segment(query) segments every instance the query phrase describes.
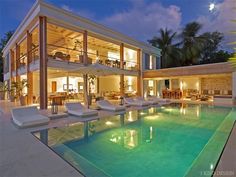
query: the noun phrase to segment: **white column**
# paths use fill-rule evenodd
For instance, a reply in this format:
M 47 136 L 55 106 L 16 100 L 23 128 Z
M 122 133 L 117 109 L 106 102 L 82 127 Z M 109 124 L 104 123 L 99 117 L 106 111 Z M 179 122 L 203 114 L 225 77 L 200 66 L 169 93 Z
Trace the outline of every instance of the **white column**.
M 235 98 L 236 98 L 236 72 L 233 72 L 232 75 L 232 97 Z

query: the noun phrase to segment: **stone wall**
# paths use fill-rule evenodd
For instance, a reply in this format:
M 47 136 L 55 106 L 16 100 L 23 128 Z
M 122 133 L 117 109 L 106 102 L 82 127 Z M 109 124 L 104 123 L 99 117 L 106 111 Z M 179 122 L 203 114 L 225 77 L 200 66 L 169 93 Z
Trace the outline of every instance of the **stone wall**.
M 225 76 L 227 77 L 222 77 L 206 78 L 202 78 L 201 81 L 201 90 L 219 90 L 221 91 L 232 90 L 232 77 L 230 76 Z

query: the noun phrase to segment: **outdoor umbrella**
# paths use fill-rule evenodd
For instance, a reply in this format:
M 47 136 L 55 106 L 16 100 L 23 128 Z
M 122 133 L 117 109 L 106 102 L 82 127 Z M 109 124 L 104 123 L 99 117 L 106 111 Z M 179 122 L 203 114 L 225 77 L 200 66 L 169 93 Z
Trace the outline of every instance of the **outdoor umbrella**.
M 74 71 L 78 72 L 82 74 L 83 74 L 84 84 L 84 95 L 85 103 L 88 107 L 88 100 L 87 81 L 87 76 L 90 75 L 100 76 L 117 75 L 137 75 L 138 73 L 139 72 L 130 71 L 114 67 L 112 67 L 104 65 L 97 63 L 93 63 L 95 64 L 92 64 L 80 67 L 73 70 Z

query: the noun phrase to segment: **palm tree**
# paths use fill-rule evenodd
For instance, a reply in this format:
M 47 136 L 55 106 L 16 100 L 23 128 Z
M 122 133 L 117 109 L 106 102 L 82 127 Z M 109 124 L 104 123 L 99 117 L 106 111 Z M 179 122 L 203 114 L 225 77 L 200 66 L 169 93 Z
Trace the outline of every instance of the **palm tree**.
M 184 59 L 184 63 L 182 64 L 187 65 L 195 64 L 197 63 L 201 53 L 201 51 L 203 48 L 205 43 L 205 39 L 203 36 L 199 35 L 198 34 L 200 30 L 202 27 L 202 25 L 196 22 L 190 22 L 184 27 L 182 32 L 179 36 L 183 39 L 182 40 L 180 44 L 182 45 L 182 51 Z
M 147 41 L 152 45 L 161 49 L 162 61 L 161 59 L 162 67 L 165 67 L 163 68 L 170 67 L 179 66 L 180 64 L 181 53 L 179 49 L 177 48 L 176 44 L 173 44 L 173 42 L 176 36 L 176 32 L 173 33 L 172 31 L 165 28 L 166 29 L 162 29 L 162 27 L 159 32 L 160 33 L 160 37 L 153 37 L 153 39 Z

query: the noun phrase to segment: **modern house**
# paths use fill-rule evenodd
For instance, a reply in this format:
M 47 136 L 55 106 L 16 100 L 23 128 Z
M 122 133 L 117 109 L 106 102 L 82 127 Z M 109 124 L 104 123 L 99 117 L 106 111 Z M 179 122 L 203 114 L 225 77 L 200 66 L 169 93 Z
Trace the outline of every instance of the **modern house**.
M 149 69 L 160 69 L 160 50 L 145 43 L 133 39 L 129 37 L 97 23 L 46 3 L 42 1 L 36 1 L 7 44 L 3 51 L 4 59 L 4 80 L 10 86 L 12 82 L 19 82 L 25 78 L 30 86 L 22 91 L 27 94 L 28 104 L 39 103 L 41 109 L 47 108 L 48 102 L 53 99 L 62 100 L 66 97 L 72 99 L 83 99 L 84 87 L 87 87 L 87 83 L 84 85 L 83 73 L 80 71 L 88 68 L 95 63 L 104 67 L 104 75 L 99 75 L 93 82 L 89 91 L 94 94 L 114 99 L 118 99 L 120 95 L 142 95 L 142 67 L 145 68 L 141 63 L 147 63 Z M 111 69 L 118 72 L 108 73 Z M 89 70 L 86 74 L 90 74 Z
M 47 108 L 48 103 L 53 99 L 60 103 L 66 99 L 83 99 L 85 90 L 97 97 L 106 97 L 106 99 L 118 99 L 123 95 L 132 96 L 138 95 L 143 96 L 151 95 L 166 98 L 179 99 L 200 100 L 204 101 L 208 100 L 230 104 L 236 96 L 236 73 L 230 63 L 220 63 L 164 69 L 160 69 L 161 67 L 160 50 L 143 42 L 140 42 L 129 37 L 97 23 L 46 3 L 42 1 L 37 1 L 17 29 L 3 51 L 4 59 L 4 79 L 10 86 L 12 81 L 19 82 L 24 79 L 27 79 L 29 87 L 23 91 L 27 96 L 28 104 L 38 103 L 41 109 Z M 85 74 L 94 76 L 86 78 Z M 89 90 L 87 85 L 91 83 Z M 91 72 L 91 69 L 96 72 Z

